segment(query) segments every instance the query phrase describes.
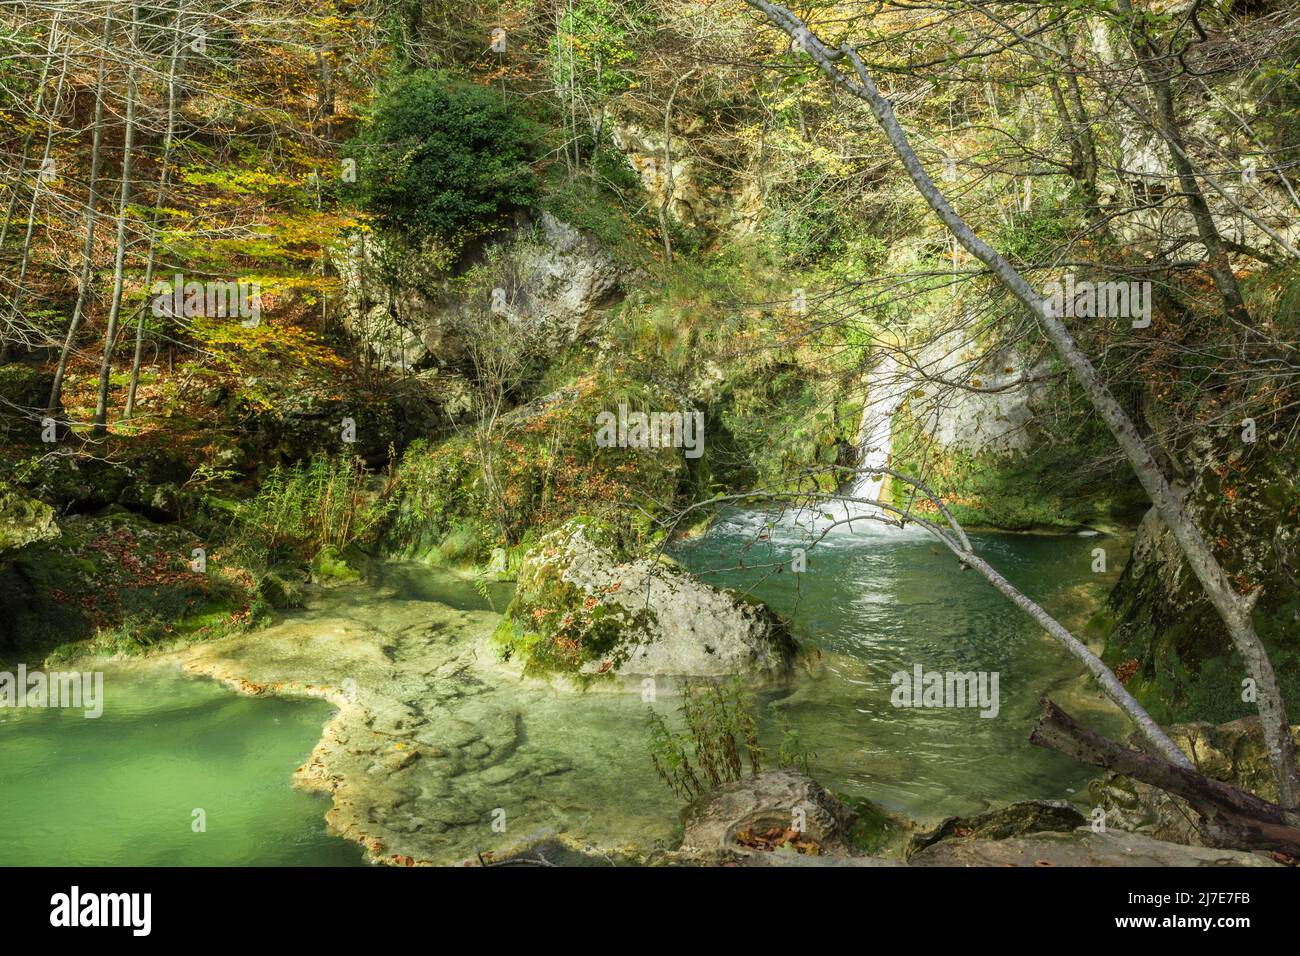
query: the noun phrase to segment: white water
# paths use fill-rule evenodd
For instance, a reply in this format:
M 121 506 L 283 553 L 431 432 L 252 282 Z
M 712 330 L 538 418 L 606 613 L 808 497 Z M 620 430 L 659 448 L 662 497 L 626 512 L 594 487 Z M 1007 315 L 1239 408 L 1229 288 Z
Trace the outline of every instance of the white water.
M 866 469 L 889 467 L 892 450 L 892 419 L 904 400 L 910 382 L 893 357 L 885 356 L 878 361 L 867 376 L 867 396 L 864 404 L 859 436 L 859 468 Z M 887 476 L 863 472 L 854 476 L 848 491 L 853 498 L 880 501 L 885 490 Z

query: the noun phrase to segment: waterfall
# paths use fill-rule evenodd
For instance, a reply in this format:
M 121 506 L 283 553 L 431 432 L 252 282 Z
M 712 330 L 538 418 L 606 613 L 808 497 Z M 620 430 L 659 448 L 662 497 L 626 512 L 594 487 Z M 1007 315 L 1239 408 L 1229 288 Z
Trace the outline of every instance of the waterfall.
M 888 467 L 892 448 L 892 419 L 905 398 L 909 382 L 893 358 L 886 355 L 878 361 L 867 375 L 866 384 L 867 395 L 864 404 L 859 434 L 859 468 Z M 855 498 L 879 501 L 885 490 L 887 475 L 856 474 L 850 484 L 848 493 Z

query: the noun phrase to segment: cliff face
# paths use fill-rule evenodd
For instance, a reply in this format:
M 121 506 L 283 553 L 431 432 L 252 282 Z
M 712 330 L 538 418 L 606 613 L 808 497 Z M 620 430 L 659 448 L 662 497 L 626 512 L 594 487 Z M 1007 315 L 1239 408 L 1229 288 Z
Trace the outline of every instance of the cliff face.
M 1284 448 L 1284 430 L 1259 431 L 1256 442 L 1244 442 L 1235 428 L 1198 441 L 1183 460 L 1190 463 L 1186 505 L 1236 586 L 1244 593 L 1263 587 L 1254 620 L 1269 649 L 1293 715 L 1300 704 L 1300 528 L 1300 462 Z M 1135 660 L 1138 667 L 1127 685 L 1161 720 L 1193 718 L 1220 722 L 1254 713 L 1254 703 L 1243 699 L 1243 667 L 1223 627 L 1164 523 L 1152 510 L 1141 522 L 1130 560 L 1112 595 L 1109 619 L 1096 622 L 1108 634 L 1106 660 L 1114 668 Z

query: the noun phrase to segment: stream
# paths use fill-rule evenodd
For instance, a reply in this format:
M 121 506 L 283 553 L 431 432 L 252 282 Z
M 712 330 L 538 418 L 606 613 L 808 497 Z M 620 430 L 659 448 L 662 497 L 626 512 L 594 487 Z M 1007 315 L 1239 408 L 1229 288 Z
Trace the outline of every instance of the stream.
M 645 706 L 634 686 L 575 692 L 521 679 L 493 655 L 488 637 L 509 597 L 509 586 L 493 587 L 488 604 L 462 576 L 413 564 L 389 564 L 373 583 L 332 590 L 267 629 L 187 648 L 152 660 L 105 663 L 105 712 L 97 721 L 72 711 L 11 711 L 0 718 L 0 863 L 357 864 L 363 842 L 374 857 L 450 863 L 551 828 L 604 848 L 672 846 L 681 803 L 655 775 L 648 756 Z M 790 573 L 788 549 L 804 540 L 798 528 L 753 511 L 724 516 L 705 536 L 678 544 L 673 555 L 710 583 L 747 590 L 790 619 L 796 639 L 821 656 L 786 685 L 758 695 L 761 743 L 774 756 L 787 725 L 799 731 L 813 774 L 826 788 L 927 822 L 1023 799 L 1070 799 L 1085 787 L 1089 770 L 1026 742 L 1040 696 L 1048 692 L 1106 732 L 1123 728 L 1107 704 L 1081 681 L 1082 669 L 973 572 L 965 572 L 925 534 L 864 524 L 836 530 L 809 552 L 806 572 Z M 1111 579 L 1091 572 L 1091 550 L 1115 539 L 973 534 L 978 550 L 1025 592 L 1074 626 L 1100 602 Z M 903 709 L 892 706 L 890 676 L 918 664 L 928 671 L 998 672 L 1000 698 L 997 718 L 982 718 L 974 708 Z M 207 833 L 192 832 L 192 809 L 205 808 Z M 196 674 L 216 678 L 257 696 L 241 696 Z M 665 694 L 655 706 L 671 712 L 677 703 Z

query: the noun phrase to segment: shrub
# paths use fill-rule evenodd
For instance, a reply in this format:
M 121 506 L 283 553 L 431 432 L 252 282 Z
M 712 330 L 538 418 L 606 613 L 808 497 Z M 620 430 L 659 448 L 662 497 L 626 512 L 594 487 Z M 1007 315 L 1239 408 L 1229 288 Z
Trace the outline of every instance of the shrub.
M 240 506 L 231 548 L 240 562 L 251 568 L 266 570 L 285 560 L 308 561 L 326 547 L 342 548 L 362 538 L 379 516 L 366 491 L 368 475 L 363 459 L 341 454 L 337 456 L 320 455 L 305 463 L 288 468 L 276 467 L 271 471 L 256 497 Z
M 373 111 L 369 127 L 351 143 L 348 153 L 359 162 L 355 194 L 364 208 L 377 217 L 379 223 L 416 245 L 432 239 L 453 257 L 470 241 L 498 230 L 515 209 L 534 207 L 537 187 L 529 162 L 538 139 L 535 125 L 523 114 L 520 104 L 498 91 L 437 72 L 419 72 L 402 78 L 382 95 Z
M 729 681 L 685 686 L 679 708 L 685 727 L 684 732 L 673 732 L 661 714 L 652 709 L 647 712 L 651 757 L 657 773 L 674 792 L 683 799 L 693 799 L 714 788 L 740 779 L 746 762 L 752 776 L 759 774 L 763 753 L 758 743 L 752 698 L 737 677 Z

